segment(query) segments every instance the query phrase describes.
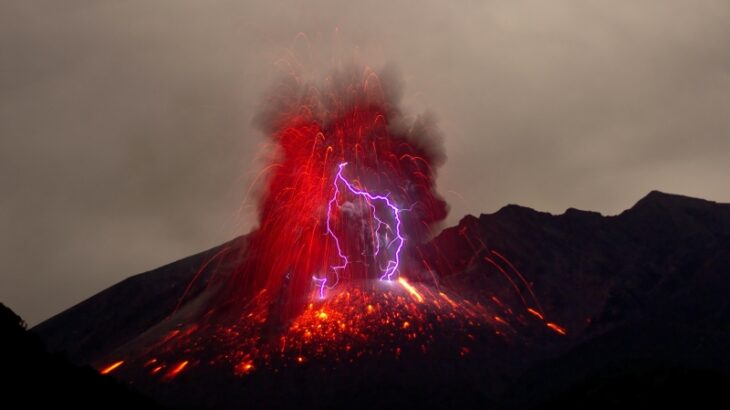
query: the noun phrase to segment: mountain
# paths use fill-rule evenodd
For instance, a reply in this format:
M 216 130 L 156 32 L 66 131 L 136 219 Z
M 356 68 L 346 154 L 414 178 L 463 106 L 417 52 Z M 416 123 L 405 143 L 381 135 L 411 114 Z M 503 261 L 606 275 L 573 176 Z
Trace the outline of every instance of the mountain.
M 82 407 L 97 407 L 106 403 L 113 403 L 113 407 L 136 408 L 160 408 L 155 402 L 133 391 L 129 387 L 110 377 L 101 375 L 88 366 L 75 366 L 61 355 L 48 353 L 39 338 L 26 330 L 25 325 L 21 318 L 4 305 L 0 303 L 0 361 L 5 376 L 1 382 L 4 402 L 9 403 L 16 407 L 47 407 L 49 402 L 65 407 L 77 406 Z
M 264 336 L 271 330 L 249 323 L 212 327 L 186 326 L 202 316 L 232 270 L 246 258 L 246 237 L 127 279 L 31 329 L 53 352 L 63 352 L 76 363 L 101 367 L 125 357 L 126 363 L 115 375 L 162 403 L 177 406 L 228 407 L 342 407 L 371 408 L 384 406 L 459 407 L 466 408 L 601 407 L 644 403 L 654 405 L 729 401 L 721 393 L 730 373 L 730 205 L 654 191 L 623 213 L 612 217 L 569 208 L 563 215 L 553 215 L 510 204 L 492 215 L 468 216 L 418 249 L 426 274 L 412 281 L 419 300 L 414 301 L 408 287 L 354 294 L 352 301 L 390 309 L 375 316 L 380 322 L 356 322 L 369 329 L 381 322 L 384 329 L 344 343 L 335 331 L 332 343 L 306 344 L 307 333 L 299 334 L 301 356 L 283 357 L 271 360 L 268 353 L 249 356 L 279 342 Z M 245 358 L 236 377 L 217 359 L 232 353 Z M 166 380 L 149 377 L 158 367 L 145 365 L 165 359 L 172 370 Z M 319 329 L 335 319 L 306 323 Z M 181 350 L 188 356 L 176 365 L 172 361 Z M 321 352 L 347 347 L 347 354 Z M 311 310 L 325 319 L 324 310 Z M 350 349 L 365 353 L 353 356 Z

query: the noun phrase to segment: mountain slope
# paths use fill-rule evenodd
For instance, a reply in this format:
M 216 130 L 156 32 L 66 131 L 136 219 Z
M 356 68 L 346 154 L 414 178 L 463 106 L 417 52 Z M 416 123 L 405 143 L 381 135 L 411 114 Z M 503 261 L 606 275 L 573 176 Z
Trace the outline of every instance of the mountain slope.
M 31 330 L 41 336 L 51 351 L 63 351 L 74 362 L 89 364 L 99 357 L 141 334 L 170 315 L 184 294 L 186 300 L 193 300 L 202 293 L 215 273 L 226 274 L 227 268 L 238 262 L 245 250 L 246 237 L 239 237 L 227 243 L 147 272 L 132 276 L 39 324 Z M 209 259 L 226 248 L 231 249 L 224 257 L 211 264 L 205 264 Z
M 4 375 L 2 383 L 2 397 L 6 403 L 13 403 L 11 406 L 37 408 L 46 407 L 51 400 L 55 405 L 67 407 L 99 407 L 112 402 L 114 407 L 125 408 L 160 408 L 153 401 L 140 395 L 113 378 L 100 375 L 91 368 L 75 366 L 61 355 L 47 353 L 40 339 L 26 330 L 22 319 L 0 302 L 0 361 Z
M 301 407 L 351 406 L 367 408 L 380 404 L 402 402 L 435 405 L 531 407 L 550 402 L 586 404 L 585 389 L 596 389 L 596 380 L 611 381 L 600 385 L 629 390 L 637 386 L 629 376 L 642 373 L 658 380 L 654 394 L 659 395 L 687 375 L 699 375 L 710 380 L 724 380 L 730 368 L 730 205 L 653 191 L 621 215 L 605 217 L 596 213 L 570 209 L 561 215 L 553 215 L 510 204 L 492 215 L 467 216 L 419 249 L 425 267 L 436 275 L 417 286 L 420 291 L 458 295 L 484 309 L 484 325 L 470 328 L 441 325 L 417 336 L 430 338 L 428 353 L 404 347 L 405 354 L 357 361 L 351 365 L 324 372 L 324 368 L 335 363 L 324 359 L 299 367 L 276 370 L 261 368 L 242 380 L 205 366 L 167 384 L 141 379 L 138 371 L 124 370 L 118 377 L 136 380 L 141 389 L 166 404 L 204 404 L 219 407 L 235 407 L 243 400 L 255 400 L 255 407 L 296 404 Z M 33 328 L 54 351 L 65 351 L 78 363 L 102 364 L 122 354 L 137 351 L 199 312 L 222 281 L 211 280 L 214 274 L 224 276 L 245 257 L 245 237 L 127 280 Z M 540 322 L 521 311 L 530 306 L 568 335 L 561 337 L 541 330 Z M 458 332 L 470 338 L 467 361 L 446 354 L 448 345 L 466 346 Z M 366 346 L 409 343 L 398 334 L 369 340 Z M 421 316 L 432 322 L 442 314 L 437 305 L 433 309 L 423 306 L 419 317 L 409 319 L 412 325 Z M 215 265 L 201 266 L 213 255 L 225 251 Z M 710 394 L 695 383 L 687 394 Z M 374 392 L 354 405 L 348 397 Z M 473 320 L 454 311 L 455 319 L 473 324 Z M 179 310 L 174 311 L 183 292 L 186 299 Z M 276 392 L 283 389 L 289 392 L 283 397 Z M 363 374 L 379 375 L 363 379 Z M 393 390 L 399 384 L 408 387 Z

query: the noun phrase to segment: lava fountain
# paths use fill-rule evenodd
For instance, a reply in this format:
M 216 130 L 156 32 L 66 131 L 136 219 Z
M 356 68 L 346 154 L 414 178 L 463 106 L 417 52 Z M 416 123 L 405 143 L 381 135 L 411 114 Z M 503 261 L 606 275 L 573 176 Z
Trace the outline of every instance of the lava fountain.
M 250 237 L 246 261 L 233 275 L 229 299 L 244 303 L 263 290 L 280 306 L 271 314 L 284 322 L 299 313 L 312 297 L 325 298 L 341 285 L 371 279 L 393 281 L 406 272 L 416 274 L 421 267 L 413 262 L 414 246 L 430 238 L 433 225 L 444 219 L 447 213 L 447 205 L 435 191 L 435 169 L 444 159 L 437 130 L 431 117 L 406 118 L 399 107 L 400 88 L 390 73 L 377 75 L 372 69 L 352 66 L 335 71 L 320 84 L 305 83 L 297 76 L 286 77 L 272 91 L 258 122 L 274 143 L 276 156 L 266 169 L 270 172 L 267 186 L 259 205 L 259 227 Z

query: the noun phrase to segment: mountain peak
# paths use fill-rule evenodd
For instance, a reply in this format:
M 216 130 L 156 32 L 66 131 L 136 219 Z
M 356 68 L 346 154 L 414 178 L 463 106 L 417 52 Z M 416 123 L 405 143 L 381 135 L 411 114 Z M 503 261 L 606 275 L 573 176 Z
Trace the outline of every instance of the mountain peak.
M 499 209 L 494 215 L 507 216 L 534 216 L 536 215 L 551 216 L 551 214 L 547 212 L 539 211 L 529 207 L 515 204 L 508 204 Z
M 653 208 L 658 206 L 661 207 L 675 207 L 690 208 L 705 207 L 718 204 L 715 202 L 706 200 L 682 195 L 666 193 L 656 190 L 652 190 L 651 192 L 637 202 L 631 209 L 631 210 L 649 207 Z

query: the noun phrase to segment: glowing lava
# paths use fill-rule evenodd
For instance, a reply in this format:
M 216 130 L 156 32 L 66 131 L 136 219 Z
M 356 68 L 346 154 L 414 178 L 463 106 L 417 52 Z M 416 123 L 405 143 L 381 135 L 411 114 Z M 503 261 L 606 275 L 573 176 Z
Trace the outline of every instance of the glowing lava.
M 171 381 L 184 371 L 202 366 L 223 368 L 242 378 L 258 371 L 280 371 L 287 368 L 315 364 L 332 368 L 360 361 L 386 358 L 398 360 L 405 356 L 425 359 L 431 355 L 445 358 L 464 359 L 479 351 L 482 356 L 493 344 L 513 343 L 517 345 L 531 342 L 523 337 L 524 332 L 545 335 L 565 335 L 565 329 L 551 322 L 544 321 L 528 311 L 516 312 L 510 307 L 496 302 L 486 303 L 495 296 L 476 301 L 463 298 L 458 294 L 445 289 L 438 290 L 422 283 L 410 283 L 402 276 L 396 281 L 371 280 L 344 283 L 324 299 L 317 298 L 305 306 L 301 313 L 279 330 L 271 333 L 269 311 L 262 305 L 256 304 L 232 321 L 185 325 L 161 337 L 163 343 L 151 348 L 145 347 L 142 355 L 134 359 L 128 369 L 141 368 L 147 377 L 162 381 Z
M 423 298 L 419 292 L 403 278 L 402 277 L 398 279 L 398 281 L 418 302 L 423 302 Z
M 100 374 L 104 375 L 108 374 L 112 372 L 122 365 L 125 362 L 122 360 L 116 362 L 109 365 L 101 370 L 100 369 Z

